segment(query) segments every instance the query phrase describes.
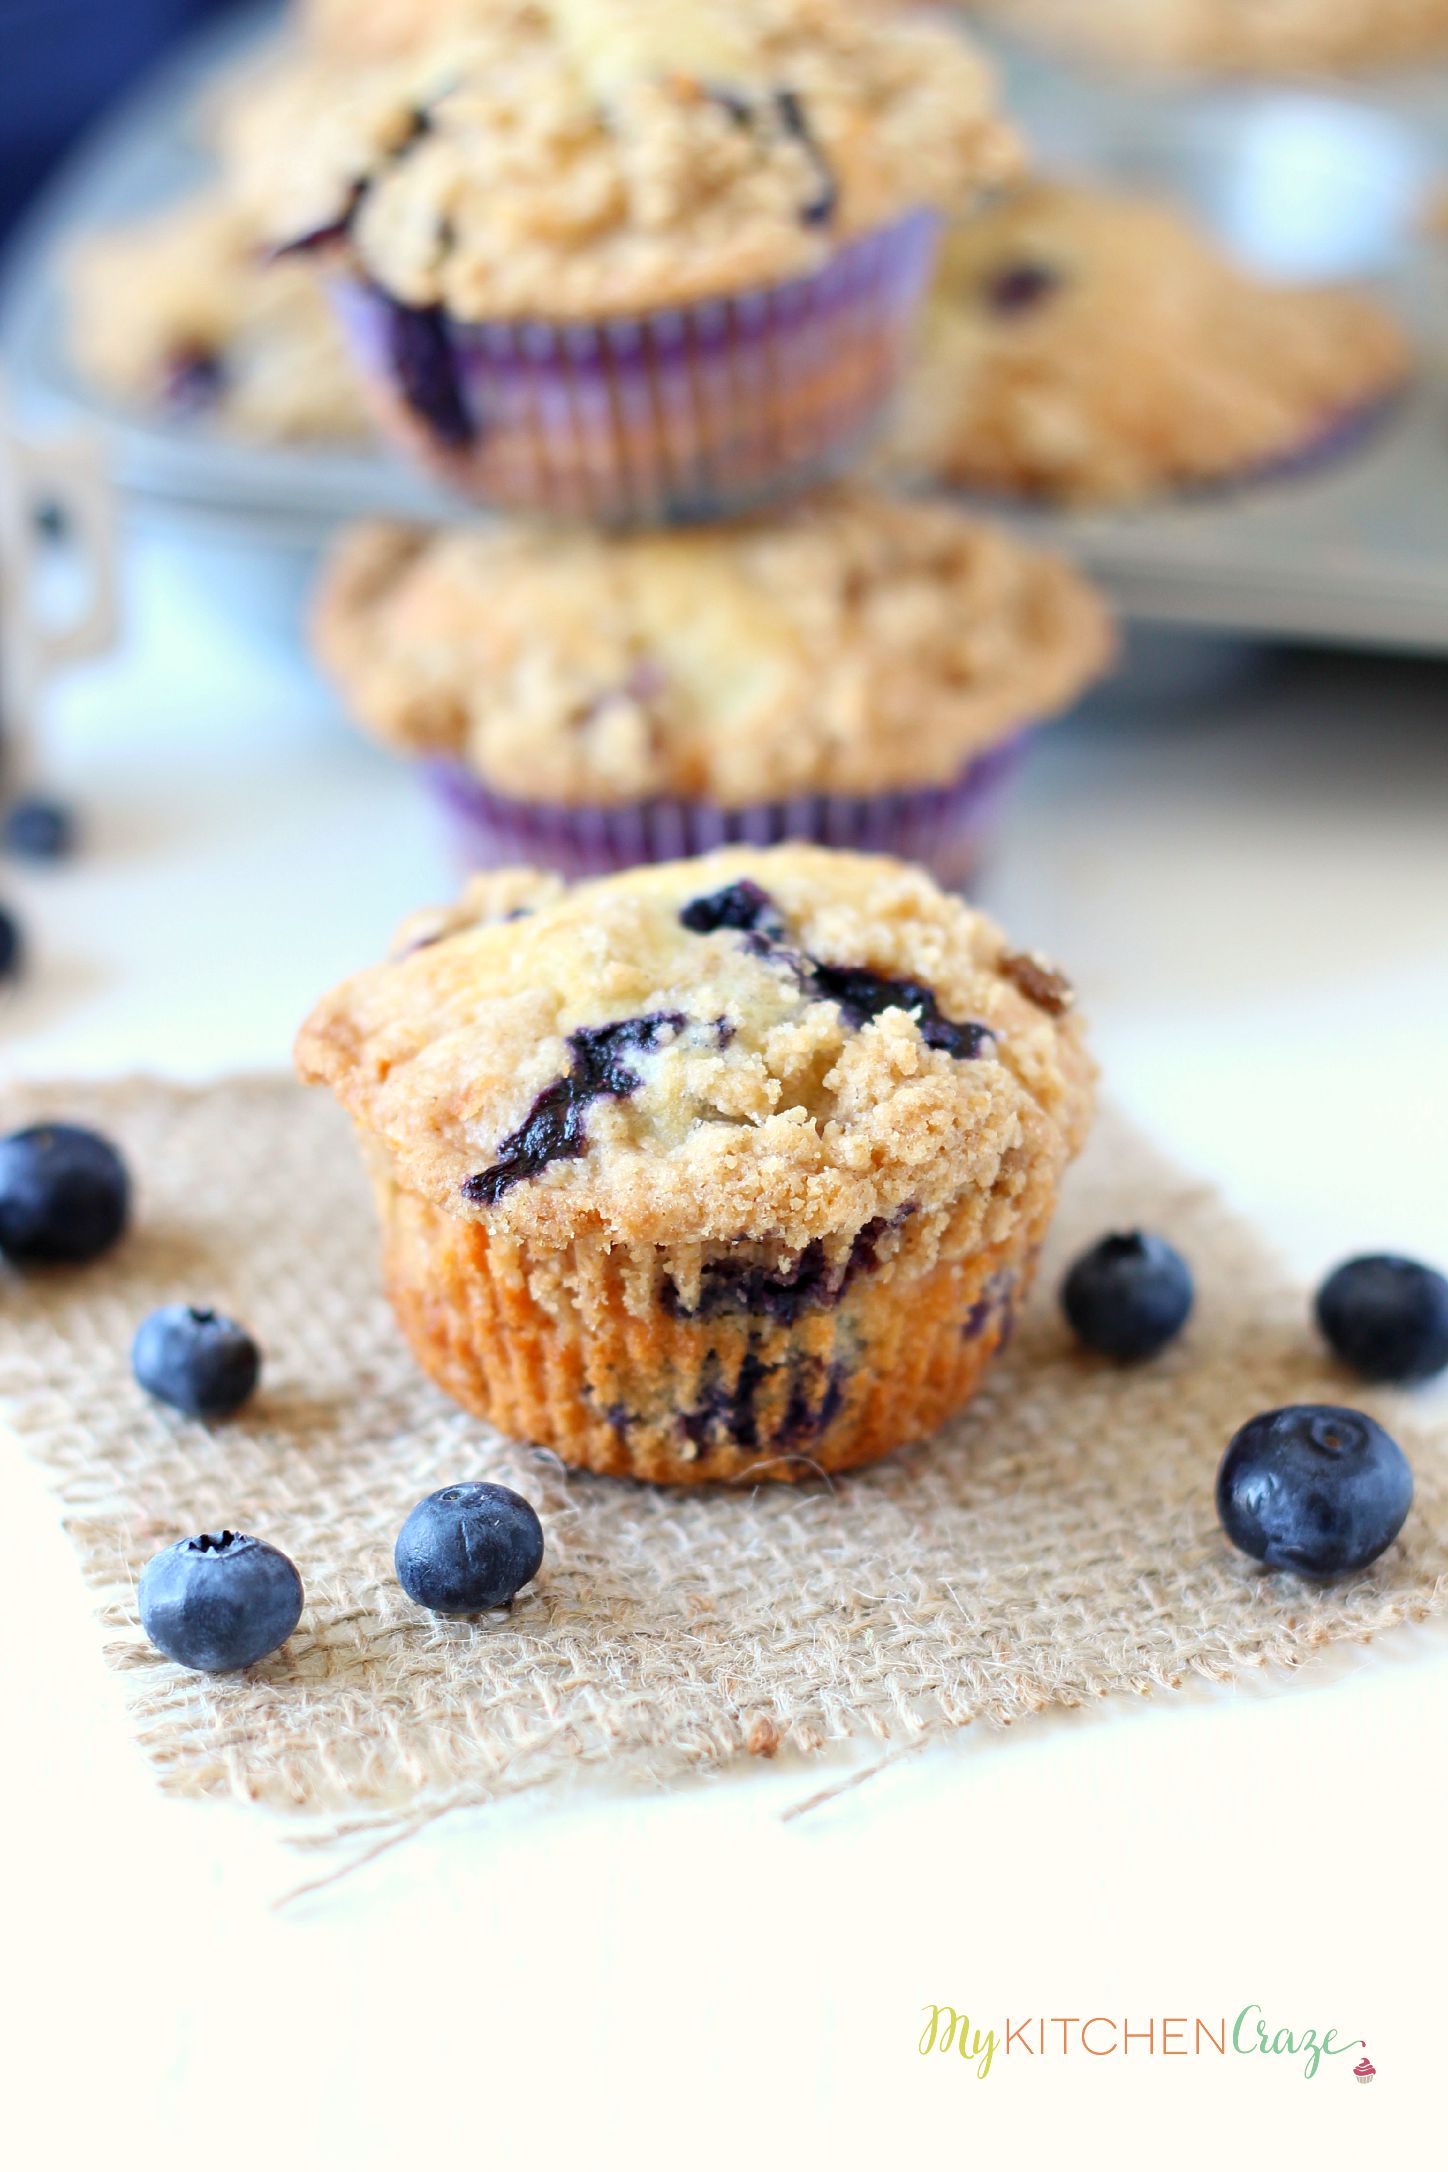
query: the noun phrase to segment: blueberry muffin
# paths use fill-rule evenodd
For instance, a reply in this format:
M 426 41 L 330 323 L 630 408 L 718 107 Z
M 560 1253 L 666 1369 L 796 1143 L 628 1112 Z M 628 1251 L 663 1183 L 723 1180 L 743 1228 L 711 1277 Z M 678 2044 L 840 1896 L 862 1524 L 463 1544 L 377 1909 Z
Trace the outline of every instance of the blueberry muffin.
M 1114 62 L 1224 74 L 1268 75 L 1361 71 L 1448 52 L 1448 0 L 1088 0 L 985 0 L 985 8 L 1007 24 L 1053 43 Z
M 315 648 L 353 713 L 389 745 L 418 760 L 455 815 L 468 864 L 491 865 L 530 856 L 575 875 L 737 842 L 798 836 L 921 857 L 949 881 L 966 880 L 1027 727 L 1065 708 L 1109 662 L 1110 616 L 1094 591 L 1065 564 L 947 506 L 841 486 L 771 518 L 641 536 L 474 526 L 434 532 L 371 524 L 344 535 L 323 577 L 314 617 Z
M 898 431 L 897 454 L 908 471 L 991 492 L 1087 503 L 1141 499 L 1186 487 L 1244 477 L 1333 451 L 1405 384 L 1412 363 L 1406 339 L 1392 318 L 1367 297 L 1342 289 L 1273 286 L 1236 268 L 1190 220 L 1165 204 L 1044 179 L 1027 185 L 954 230 L 945 246 L 918 363 Z
M 712 517 L 793 488 L 852 457 L 899 377 L 906 333 L 933 255 L 937 209 L 1014 170 L 1017 146 L 996 113 L 994 77 L 974 50 L 938 21 L 889 18 L 842 0 L 493 0 L 454 30 L 393 62 L 316 77 L 265 108 L 249 148 L 275 244 L 321 264 L 380 415 L 411 450 L 461 491 L 495 504 L 622 523 Z
M 132 225 L 87 237 L 68 264 L 70 354 L 85 380 L 121 404 L 170 420 L 204 418 L 224 432 L 255 441 L 365 438 L 370 425 L 339 335 L 310 274 L 295 264 L 267 265 L 245 213 L 218 188 Z
M 987 920 L 901 863 L 789 845 L 666 864 L 563 890 L 553 878 L 485 877 L 442 923 L 414 923 L 395 957 L 346 981 L 314 1010 L 297 1043 L 301 1076 L 329 1084 L 352 1117 L 377 1190 L 389 1295 L 419 1364 L 464 1406 L 580 1466 L 657 1481 L 796 1479 L 870 1461 L 930 1432 L 969 1399 L 1022 1302 L 1064 1170 L 1089 1122 L 1091 1068 L 1064 978 L 1040 959 L 1017 954 Z

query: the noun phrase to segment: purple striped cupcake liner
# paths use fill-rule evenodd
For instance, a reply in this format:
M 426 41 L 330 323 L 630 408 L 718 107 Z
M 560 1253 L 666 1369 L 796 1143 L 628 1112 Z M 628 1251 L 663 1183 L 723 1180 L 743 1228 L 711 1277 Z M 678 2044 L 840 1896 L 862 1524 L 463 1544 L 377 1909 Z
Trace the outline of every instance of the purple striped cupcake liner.
M 1225 476 L 1197 487 L 1202 494 L 1235 492 L 1260 484 L 1309 477 L 1334 467 L 1366 447 L 1388 423 L 1403 401 L 1401 388 L 1332 413 L 1297 445 L 1261 462 L 1237 476 Z
M 522 320 L 471 323 L 402 304 L 374 285 L 342 278 L 331 289 L 344 332 L 385 423 L 423 465 L 470 499 L 503 509 L 587 520 L 600 525 L 665 525 L 727 517 L 799 490 L 851 467 L 872 440 L 907 364 L 912 323 L 932 268 L 939 220 L 924 210 L 841 246 L 818 273 L 766 288 L 640 315 L 577 322 Z
M 526 864 L 548 867 L 573 881 L 638 865 L 694 856 L 731 844 L 762 846 L 802 840 L 849 850 L 886 854 L 920 863 L 948 887 L 967 887 L 975 880 L 1010 785 L 1033 734 L 1026 726 L 969 763 L 956 779 L 943 786 L 923 786 L 860 796 L 818 793 L 741 808 L 724 808 L 705 801 L 667 797 L 616 806 L 524 802 L 497 794 L 461 763 L 438 759 L 423 764 L 431 788 L 445 811 L 459 857 L 468 871 Z
M 1276 483 L 1309 480 L 1331 473 L 1368 449 L 1387 430 L 1405 403 L 1406 390 L 1400 387 L 1338 410 L 1321 419 L 1297 444 L 1234 470 L 1163 485 L 1154 497 L 1141 502 L 1142 513 L 1169 510 L 1173 504 L 1192 505 L 1242 497 Z M 1020 510 L 1023 500 L 1041 508 L 1061 509 L 1060 500 L 1045 491 L 1031 492 L 958 485 L 952 495 L 977 510 L 1005 515 Z

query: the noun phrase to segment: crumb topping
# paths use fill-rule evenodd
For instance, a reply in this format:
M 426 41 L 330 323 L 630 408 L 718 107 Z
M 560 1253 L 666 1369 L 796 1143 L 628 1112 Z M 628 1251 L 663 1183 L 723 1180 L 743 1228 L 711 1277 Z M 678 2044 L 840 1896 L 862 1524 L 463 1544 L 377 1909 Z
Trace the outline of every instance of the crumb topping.
M 997 1241 L 1078 1144 L 1088 1118 L 1090 1069 L 1078 1023 L 1030 1002 L 1002 966 L 1012 954 L 990 921 L 903 863 L 787 845 L 768 851 L 734 850 L 540 894 L 524 917 L 500 922 L 495 877 L 472 893 L 485 918 L 469 927 L 460 911 L 441 938 L 352 977 L 315 1008 L 297 1042 L 301 1075 L 330 1085 L 401 1184 L 500 1233 L 560 1245 L 577 1240 L 673 1247 L 677 1302 L 686 1310 L 737 1301 L 759 1275 L 758 1303 L 788 1307 L 950 1221 L 974 1241 Z M 745 926 L 725 897 L 762 898 Z M 731 1244 L 773 1249 L 720 1267 Z
M 503 795 L 573 804 L 608 804 L 670 793 L 739 806 L 816 789 L 855 793 L 948 781 L 990 744 L 1067 706 L 1110 660 L 1109 614 L 1092 589 L 1064 564 L 950 508 L 850 488 L 819 497 L 772 517 L 717 529 L 619 537 L 479 527 L 429 533 L 370 524 L 345 536 L 324 577 L 313 622 L 317 650 L 356 715 L 388 743 L 409 753 L 459 757 Z
M 889 17 L 846 0 L 490 0 L 416 53 L 351 71 L 306 68 L 249 130 L 248 162 L 278 246 L 344 241 L 351 268 L 413 308 L 441 305 L 457 318 L 612 316 L 771 284 L 817 270 L 841 239 L 876 229 L 911 209 L 957 207 L 978 187 L 1005 179 L 1020 163 L 1015 139 L 997 115 L 994 75 L 977 50 L 937 20 Z
M 249 217 L 221 191 L 208 191 L 132 224 L 86 236 L 67 266 L 70 348 L 82 374 L 124 403 L 179 415 L 204 415 L 219 427 L 253 439 L 365 437 L 369 425 L 335 326 L 313 278 L 300 264 L 265 264 Z

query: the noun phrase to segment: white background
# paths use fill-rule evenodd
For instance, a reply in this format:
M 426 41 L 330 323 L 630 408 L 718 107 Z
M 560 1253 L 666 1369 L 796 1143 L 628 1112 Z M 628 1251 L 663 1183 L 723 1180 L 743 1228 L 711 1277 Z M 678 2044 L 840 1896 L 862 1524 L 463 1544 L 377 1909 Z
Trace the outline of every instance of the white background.
M 1279 1681 L 1114 1706 L 931 1748 L 797 1822 L 780 1814 L 852 1763 L 753 1769 L 662 1797 L 601 1789 L 457 1818 L 280 1914 L 270 1903 L 309 1871 L 261 1814 L 164 1803 L 127 1736 L 78 1578 L 37 1474 L 12 1447 L 0 1465 L 6 1536 L 0 1643 L 8 1657 L 6 2129 L 18 2164 L 363 2166 L 1049 2164 L 1363 2163 L 1406 2145 L 1440 2158 L 1448 1628 L 1407 1630 Z M 1011 818 L 987 900 L 1019 939 L 1059 955 L 1083 987 L 1110 1089 L 1185 1160 L 1215 1176 L 1310 1280 L 1345 1251 L 1388 1245 L 1448 1256 L 1448 719 L 1443 665 L 1154 648 L 1140 674 L 1045 742 Z M 127 649 L 58 694 L 48 778 L 83 807 L 89 843 L 73 867 L 0 876 L 32 936 L 32 974 L 0 1018 L 6 1065 L 37 1076 L 133 1067 L 185 1074 L 285 1062 L 293 1027 L 323 986 L 376 953 L 397 916 L 452 885 L 426 806 L 386 759 L 352 738 L 295 651 L 302 571 L 151 533 L 133 556 Z M 1000 2015 L 1229 2016 L 1254 2000 L 1279 2024 L 1365 2037 L 1379 2077 L 1363 2089 L 1340 2058 L 1309 2083 L 1287 2058 L 1011 2058 L 979 2084 L 959 2060 L 916 2056 L 922 2006 L 937 2000 Z

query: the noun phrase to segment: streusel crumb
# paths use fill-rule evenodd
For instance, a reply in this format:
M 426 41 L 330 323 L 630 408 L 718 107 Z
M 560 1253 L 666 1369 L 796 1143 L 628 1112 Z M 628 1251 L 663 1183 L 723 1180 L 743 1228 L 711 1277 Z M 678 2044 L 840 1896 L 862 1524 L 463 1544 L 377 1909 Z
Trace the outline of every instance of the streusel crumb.
M 344 75 L 319 67 L 260 112 L 245 156 L 277 244 L 345 243 L 354 270 L 414 308 L 442 304 L 456 319 L 609 317 L 753 289 L 817 271 L 841 242 L 918 208 L 954 206 L 1017 169 L 1018 145 L 997 113 L 994 74 L 977 50 L 937 19 L 888 17 L 844 0 L 492 0 L 459 31 L 397 61 Z
M 1110 660 L 1110 617 L 1093 589 L 1063 563 L 949 507 L 852 488 L 820 495 L 774 517 L 717 528 L 632 537 L 481 527 L 429 532 L 372 524 L 344 536 L 323 579 L 314 620 L 317 649 L 357 715 L 387 742 L 408 752 L 462 758 L 498 793 L 559 803 L 618 803 L 666 793 L 740 806 L 814 790 L 856 794 L 947 781 L 995 740 L 1066 707 Z

